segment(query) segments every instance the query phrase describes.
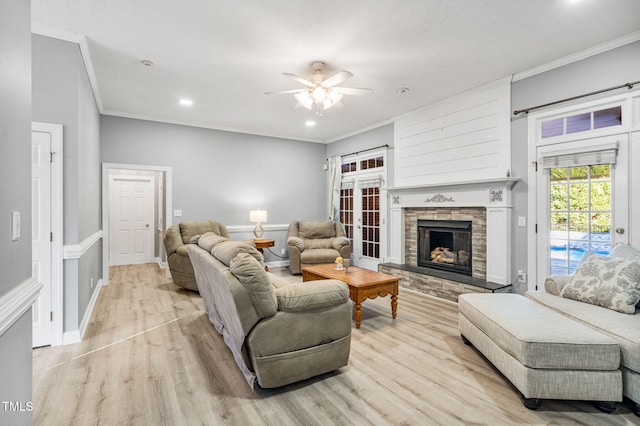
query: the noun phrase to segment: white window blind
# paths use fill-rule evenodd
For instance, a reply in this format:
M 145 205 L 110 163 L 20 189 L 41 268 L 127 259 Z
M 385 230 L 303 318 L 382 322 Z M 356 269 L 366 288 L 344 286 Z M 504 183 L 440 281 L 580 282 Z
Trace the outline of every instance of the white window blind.
M 381 177 L 375 177 L 377 178 L 359 180 L 358 183 L 358 187 L 362 189 L 369 188 L 378 188 L 382 187 L 382 183 L 383 181 Z
M 604 164 L 615 164 L 616 162 L 618 148 L 617 143 L 614 145 L 606 146 L 602 146 L 590 151 L 574 152 L 557 152 L 542 155 L 539 163 L 544 169 L 563 167 L 569 167 Z
M 347 181 L 343 180 L 341 183 L 341 190 L 355 189 L 354 188 L 354 182 L 353 180 Z

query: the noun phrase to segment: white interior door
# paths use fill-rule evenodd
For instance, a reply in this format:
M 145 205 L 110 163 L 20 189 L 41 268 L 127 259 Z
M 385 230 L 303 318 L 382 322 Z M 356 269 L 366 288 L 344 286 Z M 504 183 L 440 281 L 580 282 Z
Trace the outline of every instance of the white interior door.
M 32 276 L 43 284 L 40 296 L 36 299 L 32 309 L 33 333 L 33 348 L 52 344 L 52 265 L 51 220 L 51 133 L 33 131 L 32 136 L 32 251 Z
M 110 198 L 109 215 L 110 265 L 116 265 L 135 264 L 152 262 L 154 258 L 154 192 L 155 180 L 153 176 L 137 176 L 111 175 L 109 179 L 109 192 Z

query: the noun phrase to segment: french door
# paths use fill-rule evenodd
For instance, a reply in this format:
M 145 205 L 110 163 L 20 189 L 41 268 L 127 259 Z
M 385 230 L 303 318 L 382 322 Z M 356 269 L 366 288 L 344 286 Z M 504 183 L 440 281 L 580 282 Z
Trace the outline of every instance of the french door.
M 564 145 L 562 150 L 544 147 L 538 148 L 537 197 L 538 218 L 537 247 L 538 267 L 537 274 L 538 288 L 542 288 L 545 278 L 550 275 L 572 275 L 587 250 L 607 255 L 616 243 L 628 243 L 628 172 L 627 168 L 628 150 L 628 135 L 624 134 L 578 141 Z
M 351 242 L 351 264 L 362 268 L 376 271 L 386 244 L 385 231 L 386 191 L 383 184 L 386 178 L 385 173 L 385 155 L 380 153 L 370 153 L 365 157 L 343 159 L 340 211 L 340 220 L 344 225 L 347 236 Z

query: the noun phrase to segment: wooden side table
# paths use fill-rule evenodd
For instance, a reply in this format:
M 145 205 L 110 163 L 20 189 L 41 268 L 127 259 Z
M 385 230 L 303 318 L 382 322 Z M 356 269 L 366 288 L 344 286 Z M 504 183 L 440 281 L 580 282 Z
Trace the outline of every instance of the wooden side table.
M 264 247 L 265 248 L 274 247 L 275 245 L 275 240 L 271 239 L 255 239 L 251 241 L 255 244 L 257 250 L 261 253 L 263 254 Z M 268 271 L 268 266 L 265 265 L 265 270 Z

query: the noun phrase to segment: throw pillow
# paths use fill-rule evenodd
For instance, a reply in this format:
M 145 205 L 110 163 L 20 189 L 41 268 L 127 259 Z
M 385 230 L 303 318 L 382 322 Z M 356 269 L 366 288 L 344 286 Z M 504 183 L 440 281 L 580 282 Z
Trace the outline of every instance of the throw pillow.
M 245 242 L 237 241 L 227 241 L 214 245 L 211 250 L 211 253 L 214 257 L 227 266 L 230 266 L 230 263 L 233 258 L 240 253 L 248 253 L 260 262 L 263 262 L 263 256 L 253 245 Z
M 616 244 L 610 254 L 611 257 L 618 257 L 629 258 L 636 257 L 640 258 L 640 251 L 631 246 L 627 244 Z
M 275 315 L 278 304 L 274 288 L 263 266 L 253 257 L 249 254 L 245 253 L 240 253 L 231 260 L 230 265 L 230 271 L 237 278 L 248 293 L 252 303 L 257 312 L 262 318 L 266 318 Z
M 640 299 L 640 258 L 607 257 L 591 252 L 587 252 L 570 281 L 560 292 L 560 296 L 567 298 L 600 306 L 632 315 L 635 311 L 635 306 Z
M 223 242 L 228 241 L 228 238 L 222 237 L 218 235 L 213 232 L 208 232 L 201 235 L 197 242 L 200 247 L 210 252 L 213 247 L 217 244 Z

